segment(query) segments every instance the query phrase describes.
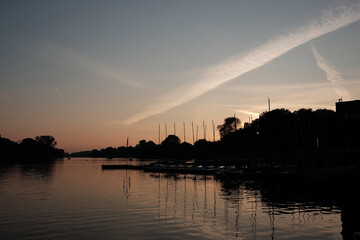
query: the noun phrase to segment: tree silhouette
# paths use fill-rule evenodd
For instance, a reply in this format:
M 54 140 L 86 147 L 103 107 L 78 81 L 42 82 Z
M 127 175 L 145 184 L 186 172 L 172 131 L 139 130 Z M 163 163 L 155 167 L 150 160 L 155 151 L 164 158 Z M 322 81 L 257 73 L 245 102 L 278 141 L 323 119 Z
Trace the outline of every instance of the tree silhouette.
M 235 117 L 229 117 L 225 119 L 224 118 L 224 122 L 222 125 L 218 125 L 217 128 L 219 131 L 221 138 L 222 138 L 226 135 L 232 132 L 234 132 L 238 129 L 240 128 L 241 123 L 240 119 L 239 119 L 234 116 Z
M 40 136 L 36 136 L 35 139 L 38 143 L 42 145 L 47 147 L 54 148 L 56 146 L 57 142 L 56 142 L 54 137 L 49 135 L 44 135 Z
M 163 141 L 162 141 L 161 145 L 167 145 L 180 144 L 181 140 L 180 142 L 180 138 L 175 135 L 170 135 Z
M 3 163 L 9 164 L 14 163 L 42 163 L 50 161 L 56 158 L 60 158 L 64 157 L 65 153 L 63 149 L 59 149 L 55 148 L 56 142 L 54 137 L 50 136 L 39 136 L 35 139 L 30 138 L 26 138 L 18 142 L 14 142 L 8 139 L 0 138 L 0 164 Z

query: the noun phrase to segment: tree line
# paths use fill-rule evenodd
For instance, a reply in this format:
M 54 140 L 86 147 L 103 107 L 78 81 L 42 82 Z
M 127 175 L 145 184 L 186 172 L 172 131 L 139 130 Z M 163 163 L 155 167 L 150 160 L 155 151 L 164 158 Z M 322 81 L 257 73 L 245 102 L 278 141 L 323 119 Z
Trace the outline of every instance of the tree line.
M 104 157 L 108 158 L 121 157 L 155 158 L 164 159 L 191 159 L 223 161 L 240 161 L 263 162 L 269 164 L 275 164 L 323 166 L 343 164 L 354 164 L 354 159 L 359 159 L 360 155 L 359 129 L 358 124 L 349 124 L 343 121 L 333 110 L 323 109 L 314 110 L 310 109 L 301 109 L 292 112 L 287 109 L 282 108 L 262 113 L 259 118 L 242 126 L 240 119 L 233 117 L 225 118 L 223 124 L 217 126 L 221 137 L 219 141 L 213 142 L 201 139 L 193 144 L 182 142 L 176 135 L 170 135 L 160 144 L 156 144 L 152 141 L 141 140 L 135 147 L 120 147 L 116 148 L 110 147 L 104 149 L 81 152 L 70 154 L 75 157 Z
M 6 138 L 2 138 L 0 135 L 0 164 L 25 163 L 39 163 L 48 162 L 55 158 L 60 158 L 64 157 L 65 153 L 63 149 L 57 149 L 56 147 L 57 143 L 54 137 L 49 135 L 43 135 L 41 136 L 37 136 L 33 139 L 34 138 L 26 138 L 21 141 L 17 142 L 12 141 Z

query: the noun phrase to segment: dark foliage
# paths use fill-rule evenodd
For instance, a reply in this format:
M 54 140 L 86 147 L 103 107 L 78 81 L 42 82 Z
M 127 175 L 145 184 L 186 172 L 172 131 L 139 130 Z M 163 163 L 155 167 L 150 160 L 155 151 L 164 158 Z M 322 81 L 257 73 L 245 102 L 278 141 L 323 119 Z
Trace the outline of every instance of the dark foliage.
M 222 138 L 227 135 L 233 132 L 234 132 L 240 128 L 241 124 L 241 123 L 240 119 L 239 119 L 234 116 L 235 117 L 229 117 L 225 119 L 224 118 L 224 122 L 222 125 L 218 125 L 217 128 L 219 131 L 221 138 Z
M 55 148 L 55 147 L 57 143 L 58 142 L 56 142 L 54 137 L 49 135 L 42 135 L 44 136 L 39 136 L 35 137 L 35 139 L 39 144 L 49 148 Z
M 56 144 L 55 138 L 51 136 L 36 136 L 35 140 L 31 138 L 27 138 L 23 139 L 20 143 L 14 142 L 8 139 L 0 137 L 0 154 L 1 158 L 0 164 L 25 163 L 38 163 L 47 162 L 52 159 L 57 158 L 61 158 L 65 156 L 64 150 L 55 148 Z
M 244 124 L 244 128 L 240 128 L 240 120 L 234 117 L 225 118 L 224 124 L 218 126 L 222 140 L 215 142 L 211 142 L 201 139 L 192 145 L 188 143 L 181 143 L 179 137 L 170 134 L 159 146 L 151 141 L 141 140 L 136 147 L 129 147 L 109 148 L 71 154 L 71 156 L 114 157 L 164 158 L 169 159 L 187 159 L 214 160 L 224 162 L 245 160 L 254 164 L 262 163 L 269 166 L 282 165 L 291 165 L 317 167 L 347 165 L 359 165 L 356 160 L 360 157 L 360 146 L 359 139 L 360 133 L 358 123 L 354 122 L 346 122 L 338 117 L 334 111 L 326 109 L 321 109 L 314 111 L 310 109 L 302 109 L 292 112 L 286 109 L 277 109 L 262 113 L 259 118 L 249 123 Z

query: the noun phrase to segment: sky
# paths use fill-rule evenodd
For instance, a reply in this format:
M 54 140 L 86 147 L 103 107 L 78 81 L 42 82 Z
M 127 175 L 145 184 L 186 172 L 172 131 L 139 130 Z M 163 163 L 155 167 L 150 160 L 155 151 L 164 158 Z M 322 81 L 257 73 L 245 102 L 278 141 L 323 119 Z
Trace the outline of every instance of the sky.
M 198 128 L 198 139 L 204 138 L 204 126 L 207 140 L 213 140 L 212 120 L 215 126 L 223 123 L 224 119 L 235 114 L 244 124 L 268 109 L 268 96 L 271 103 L 271 109 L 286 108 L 292 111 L 302 108 L 326 108 L 335 110 L 335 102 L 341 98 L 345 101 L 360 99 L 360 0 L 272 0 L 246 0 L 144 1 L 90 1 L 44 1 L 1 0 L 0 7 L 0 135 L 15 141 L 40 135 L 51 135 L 55 137 L 59 147 L 68 152 L 124 146 L 128 136 L 130 145 L 134 146 L 142 139 L 159 143 L 159 124 L 160 128 L 160 141 L 165 140 L 165 123 L 169 134 L 174 134 L 174 127 L 181 140 L 193 143 L 192 124 L 195 136 Z M 215 139 L 220 137 L 215 130 Z

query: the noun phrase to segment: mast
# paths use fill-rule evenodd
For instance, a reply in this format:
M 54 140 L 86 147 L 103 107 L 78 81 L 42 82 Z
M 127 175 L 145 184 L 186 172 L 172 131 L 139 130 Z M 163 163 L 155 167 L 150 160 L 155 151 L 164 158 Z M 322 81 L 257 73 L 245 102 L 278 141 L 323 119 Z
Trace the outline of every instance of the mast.
M 271 98 L 267 97 L 268 101 L 268 110 L 270 113 L 270 99 Z
M 205 127 L 204 138 L 206 141 L 207 131 L 207 125 L 205 123 Z
M 237 129 L 236 117 L 234 113 L 234 117 L 235 127 L 235 132 Z
M 129 141 L 129 136 L 127 136 L 127 142 L 126 147 L 128 147 Z
M 165 134 L 166 138 L 165 136 L 166 139 L 168 137 L 167 132 L 167 124 L 165 124 Z
M 206 140 L 206 132 L 204 120 L 203 121 L 203 130 L 204 140 Z
M 185 128 L 185 122 L 183 122 L 184 134 L 184 142 L 186 142 Z
M 159 146 L 160 144 L 160 125 L 159 123 L 158 129 L 158 133 L 159 141 Z
M 198 141 L 198 126 L 197 124 L 196 131 L 196 141 Z
M 192 131 L 193 141 L 193 145 L 195 141 L 194 134 L 194 126 L 192 121 Z
M 215 127 L 213 119 L 212 121 L 213 135 L 213 140 L 215 143 Z

